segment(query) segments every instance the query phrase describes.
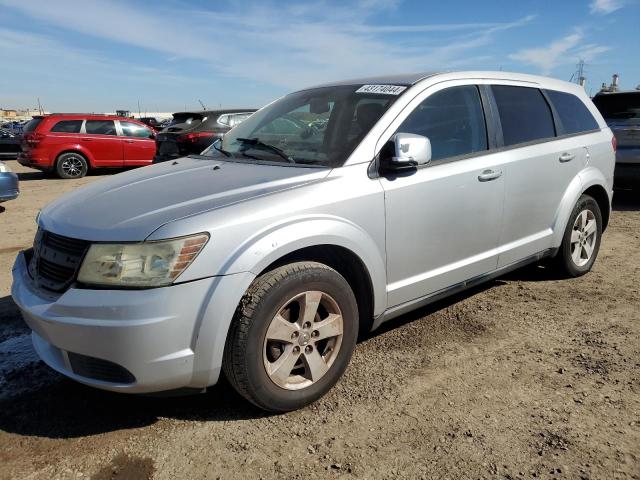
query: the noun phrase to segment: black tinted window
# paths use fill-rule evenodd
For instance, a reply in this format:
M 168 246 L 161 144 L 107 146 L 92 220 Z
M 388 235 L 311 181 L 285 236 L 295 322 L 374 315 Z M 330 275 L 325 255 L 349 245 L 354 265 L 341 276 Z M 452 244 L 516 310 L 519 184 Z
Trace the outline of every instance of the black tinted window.
M 432 149 L 432 160 L 435 160 L 487 150 L 487 138 L 485 120 L 479 93 L 476 86 L 461 86 L 446 89 L 433 94 L 418 106 L 402 123 L 396 132 L 418 134 L 429 138 Z
M 598 129 L 600 127 L 588 109 L 584 104 L 577 96 L 563 92 L 548 90 L 546 92 L 554 106 L 564 130 L 563 134 L 571 134 Z
M 110 120 L 87 120 L 86 122 L 85 129 L 87 134 L 117 135 L 114 122 Z
M 503 133 L 504 142 L 506 146 L 548 138 L 555 137 L 555 129 L 551 111 L 543 95 L 538 89 L 532 88 L 495 85 L 491 87 L 496 101 Z
M 51 128 L 51 132 L 70 133 L 79 133 L 82 125 L 82 120 L 68 120 L 66 121 L 61 121 L 57 123 Z
M 38 118 L 34 118 L 25 125 L 23 131 L 25 133 L 34 131 L 44 118 L 40 117 Z
M 151 138 L 152 134 L 150 129 L 146 127 L 132 122 L 128 122 L 120 121 L 124 136 L 144 138 Z

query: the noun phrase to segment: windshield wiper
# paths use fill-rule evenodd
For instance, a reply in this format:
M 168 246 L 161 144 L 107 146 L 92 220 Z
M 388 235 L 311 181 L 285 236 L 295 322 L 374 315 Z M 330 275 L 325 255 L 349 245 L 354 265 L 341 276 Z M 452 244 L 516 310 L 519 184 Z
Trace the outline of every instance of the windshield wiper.
M 220 152 L 226 156 L 227 157 L 231 157 L 232 155 L 231 153 L 223 149 L 216 146 L 217 141 L 210 145 L 216 150 Z
M 254 146 L 259 146 L 271 151 L 287 161 L 291 163 L 295 163 L 295 160 L 287 155 L 284 151 L 277 147 L 263 142 L 257 138 L 240 138 L 240 137 L 235 140 Z

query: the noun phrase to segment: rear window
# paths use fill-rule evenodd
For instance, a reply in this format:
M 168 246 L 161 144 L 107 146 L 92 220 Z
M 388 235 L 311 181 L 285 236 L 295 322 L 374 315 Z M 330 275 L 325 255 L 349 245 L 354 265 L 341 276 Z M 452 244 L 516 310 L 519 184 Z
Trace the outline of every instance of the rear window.
M 83 120 L 66 120 L 64 121 L 60 121 L 51 128 L 51 132 L 68 133 L 79 133 L 81 129 L 82 124 Z
M 599 125 L 583 102 L 575 95 L 563 92 L 548 90 L 546 92 L 554 106 L 564 130 L 563 134 L 571 134 L 595 130 L 599 129 Z
M 605 94 L 598 95 L 592 99 L 594 103 L 605 119 L 610 119 L 628 120 L 631 119 L 640 119 L 640 92 L 629 92 L 627 93 Z
M 34 118 L 25 125 L 23 131 L 25 133 L 34 131 L 41 122 L 44 119 L 40 117 L 38 118 Z
M 114 121 L 110 120 L 86 120 L 85 130 L 87 134 L 92 134 L 111 135 L 115 136 L 117 134 Z
M 524 87 L 493 85 L 491 88 L 497 104 L 503 135 L 504 145 L 509 146 L 554 137 L 556 132 L 551 111 L 543 95 L 538 89 Z
M 185 113 L 183 114 L 174 114 L 169 126 L 177 125 L 181 124 L 194 125 L 201 122 L 203 120 L 203 116 L 198 114 L 190 113 Z

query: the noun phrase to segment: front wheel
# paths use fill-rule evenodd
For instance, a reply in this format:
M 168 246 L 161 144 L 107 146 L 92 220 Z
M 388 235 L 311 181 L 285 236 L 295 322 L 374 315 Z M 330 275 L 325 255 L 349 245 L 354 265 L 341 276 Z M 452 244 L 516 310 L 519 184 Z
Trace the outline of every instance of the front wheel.
M 565 231 L 562 243 L 557 258 L 558 265 L 566 274 L 572 277 L 580 276 L 590 271 L 596 259 L 600 245 L 602 233 L 602 216 L 598 203 L 591 197 L 587 195 L 582 195 L 574 207 Z
M 65 179 L 81 178 L 85 176 L 88 171 L 88 165 L 86 159 L 81 154 L 70 152 L 69 153 L 65 153 L 59 156 L 56 165 L 56 173 L 60 178 Z
M 237 310 L 227 339 L 223 366 L 226 376 L 234 388 L 245 398 L 262 409 L 277 412 L 294 410 L 314 402 L 332 388 L 345 371 L 355 346 L 358 333 L 358 309 L 354 295 L 347 281 L 336 271 L 325 265 L 314 262 L 298 262 L 280 267 L 257 278 L 247 292 Z

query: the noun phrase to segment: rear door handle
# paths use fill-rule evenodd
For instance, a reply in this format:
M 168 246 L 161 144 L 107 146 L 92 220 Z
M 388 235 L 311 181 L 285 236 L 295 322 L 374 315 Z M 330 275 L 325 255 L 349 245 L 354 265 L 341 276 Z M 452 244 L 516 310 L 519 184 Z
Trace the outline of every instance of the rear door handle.
M 89 142 L 93 140 L 94 139 L 88 138 L 81 138 L 81 140 L 85 142 Z
M 559 158 L 559 160 L 561 163 L 565 163 L 570 161 L 574 159 L 575 157 L 575 155 L 568 152 L 564 152 L 566 153 L 561 154 Z
M 502 175 L 502 171 L 485 170 L 478 176 L 478 180 L 481 182 L 485 182 L 494 180 L 498 178 Z
M 126 143 L 133 143 L 133 140 L 125 140 Z

